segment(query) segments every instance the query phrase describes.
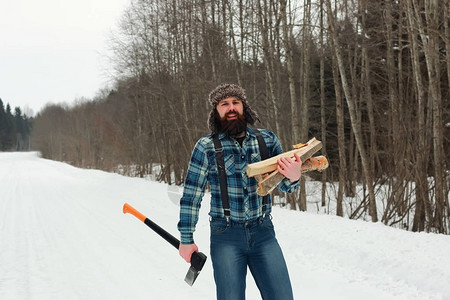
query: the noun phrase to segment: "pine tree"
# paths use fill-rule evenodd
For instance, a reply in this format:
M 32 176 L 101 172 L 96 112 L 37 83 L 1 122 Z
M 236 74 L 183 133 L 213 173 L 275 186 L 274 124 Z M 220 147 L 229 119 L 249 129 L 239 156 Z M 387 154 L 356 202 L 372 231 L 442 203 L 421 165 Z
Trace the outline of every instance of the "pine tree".
M 5 150 L 6 134 L 6 115 L 4 105 L 2 100 L 0 98 L 0 150 L 3 151 Z

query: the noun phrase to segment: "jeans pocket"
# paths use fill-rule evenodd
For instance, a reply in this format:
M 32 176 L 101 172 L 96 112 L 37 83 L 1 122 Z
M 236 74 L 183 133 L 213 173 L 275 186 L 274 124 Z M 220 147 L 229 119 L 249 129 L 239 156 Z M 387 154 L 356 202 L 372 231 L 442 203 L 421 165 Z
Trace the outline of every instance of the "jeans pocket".
M 265 228 L 270 230 L 274 230 L 274 226 L 271 219 L 269 218 L 265 218 L 262 223 L 261 226 Z
M 225 232 L 228 228 L 226 221 L 219 221 L 211 220 L 210 222 L 211 234 L 221 234 Z

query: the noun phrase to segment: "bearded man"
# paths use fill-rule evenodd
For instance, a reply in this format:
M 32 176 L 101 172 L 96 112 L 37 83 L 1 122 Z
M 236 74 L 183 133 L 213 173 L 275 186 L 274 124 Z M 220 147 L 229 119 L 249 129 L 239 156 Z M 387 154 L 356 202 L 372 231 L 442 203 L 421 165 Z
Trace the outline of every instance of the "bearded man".
M 180 219 L 178 225 L 181 238 L 179 253 L 189 263 L 193 252 L 199 251 L 193 237 L 201 203 L 208 181 L 211 191 L 210 226 L 211 230 L 210 245 L 210 253 L 214 271 L 217 300 L 236 300 L 245 299 L 247 267 L 250 270 L 263 299 L 278 300 L 294 299 L 288 271 L 282 251 L 275 236 L 271 215 L 272 208 L 270 196 L 262 197 L 257 194 L 257 181 L 246 176 L 246 165 L 283 153 L 280 142 L 274 133 L 268 130 L 259 130 L 248 127 L 259 120 L 257 114 L 250 107 L 243 89 L 236 84 L 221 84 L 209 94 L 209 101 L 212 107 L 208 120 L 208 126 L 212 133 L 199 139 L 193 150 L 186 177 L 183 194 L 180 200 Z M 286 177 L 277 187 L 283 192 L 293 192 L 299 184 L 302 162 L 296 154 L 295 159 L 285 158 L 278 159 L 278 171 Z

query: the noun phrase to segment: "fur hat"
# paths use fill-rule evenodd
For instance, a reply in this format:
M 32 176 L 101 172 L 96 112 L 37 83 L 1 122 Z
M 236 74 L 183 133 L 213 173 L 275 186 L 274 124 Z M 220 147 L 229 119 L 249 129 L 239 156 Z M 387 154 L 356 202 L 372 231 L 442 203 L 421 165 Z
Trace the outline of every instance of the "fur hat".
M 235 97 L 242 101 L 244 114 L 247 124 L 253 125 L 256 121 L 260 121 L 258 116 L 256 112 L 252 110 L 248 103 L 245 92 L 241 87 L 235 84 L 221 84 L 211 91 L 208 100 L 212 107 L 211 111 L 208 118 L 208 126 L 212 133 L 219 133 L 220 123 L 219 115 L 216 109 L 219 102 L 224 99 L 231 97 Z

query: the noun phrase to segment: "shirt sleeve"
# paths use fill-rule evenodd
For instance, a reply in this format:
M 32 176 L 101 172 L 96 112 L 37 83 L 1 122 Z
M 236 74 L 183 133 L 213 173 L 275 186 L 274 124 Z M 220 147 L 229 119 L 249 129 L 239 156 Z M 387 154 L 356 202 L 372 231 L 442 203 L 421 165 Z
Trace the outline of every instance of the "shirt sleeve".
M 298 187 L 300 180 L 297 181 L 292 183 L 288 178 L 284 178 L 278 185 L 278 189 L 282 192 L 290 193 L 294 192 L 297 187 Z M 281 154 L 283 152 L 280 141 L 279 140 L 275 134 L 269 131 L 270 135 L 272 135 L 272 141 L 273 141 L 271 157 Z
M 183 194 L 180 200 L 180 217 L 178 225 L 178 229 L 180 232 L 181 244 L 190 244 L 194 243 L 193 235 L 198 219 L 199 211 L 204 193 L 207 180 L 208 170 L 208 161 L 205 146 L 202 139 L 198 141 L 193 150 L 189 164 L 184 187 Z

